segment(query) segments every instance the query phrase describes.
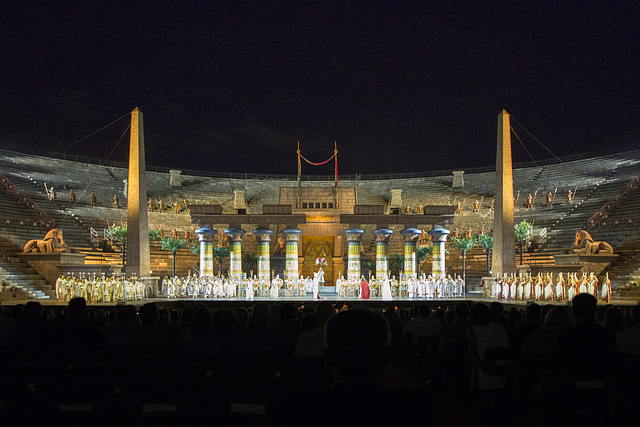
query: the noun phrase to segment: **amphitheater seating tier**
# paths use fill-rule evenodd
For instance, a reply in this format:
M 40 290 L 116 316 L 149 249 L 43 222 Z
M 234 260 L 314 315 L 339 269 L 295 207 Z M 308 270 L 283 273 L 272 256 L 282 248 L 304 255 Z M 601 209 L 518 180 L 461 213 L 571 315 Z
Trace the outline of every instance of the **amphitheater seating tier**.
M 640 172 L 640 151 L 628 151 L 620 153 L 555 163 L 516 167 L 513 172 L 514 192 L 518 199 L 514 215 L 516 223 L 523 220 L 534 221 L 534 236 L 546 227 L 548 239 L 537 252 L 525 255 L 525 263 L 552 263 L 552 255 L 564 251 L 571 245 L 576 230 L 586 228 L 587 220 L 612 197 L 619 193 L 630 180 Z M 126 222 L 126 199 L 123 194 L 123 180 L 127 178 L 127 169 L 121 166 L 77 162 L 0 150 L 0 170 L 55 220 L 57 226 L 64 230 L 66 240 L 74 249 L 87 255 L 87 263 L 117 262 L 118 254 L 105 254 L 90 237 L 88 229 L 93 228 L 99 232 L 109 224 Z M 388 177 L 376 180 L 365 177 L 346 177 L 340 181 L 339 186 L 356 187 L 358 204 L 389 205 L 392 189 L 402 189 L 403 204 L 415 208 L 420 204 L 448 204 L 457 200 L 464 201 L 462 212 L 456 216 L 451 229 L 473 229 L 475 234 L 483 227 L 488 231 L 493 228 L 493 213 L 490 208 L 493 197 L 495 172 L 467 170 L 464 176 L 464 189 L 452 189 L 452 175 L 408 174 L 398 178 Z M 221 204 L 224 213 L 234 213 L 234 190 L 244 190 L 248 213 L 261 213 L 263 204 L 278 204 L 279 187 L 296 187 L 295 177 L 282 175 L 245 179 L 238 177 L 229 178 L 183 173 L 181 187 L 170 187 L 169 173 L 148 171 L 146 176 L 148 197 L 166 202 L 166 213 L 149 212 L 149 224 L 152 229 L 163 228 L 167 234 L 174 228 L 180 232 L 195 228 L 187 212 L 176 213 L 168 206 L 176 200 L 184 206 L 185 202 Z M 640 207 L 640 196 L 635 196 L 618 205 L 609 225 L 591 231 L 593 239 L 606 241 L 631 253 L 634 249 L 624 249 L 624 245 L 637 238 L 637 225 L 625 225 Z M 5 221 L 0 226 L 8 231 L 6 220 L 28 223 L 32 218 L 10 195 L 2 194 L 0 214 Z M 467 276 L 482 276 L 486 269 L 486 256 L 482 248 L 473 248 L 467 256 Z M 171 270 L 171 254 L 152 249 L 152 270 L 165 273 Z M 12 231 L 12 242 L 19 246 L 43 233 L 32 229 L 19 227 Z M 178 271 L 188 271 L 197 264 L 197 255 L 179 253 L 177 260 Z M 391 226 L 397 228 L 389 243 L 389 253 L 404 253 L 401 226 Z M 451 249 L 447 261 L 450 272 L 461 273 L 461 255 Z M 365 257 L 375 256 L 375 240 L 367 233 L 363 241 Z M 49 201 L 44 190 L 44 182 L 58 190 L 58 201 Z M 537 195 L 534 207 L 527 210 L 521 206 L 529 193 Z M 553 207 L 547 208 L 544 202 L 545 195 L 558 189 Z M 68 202 L 68 189 L 74 189 L 79 201 L 72 207 Z M 568 190 L 577 192 L 571 207 L 563 200 Z M 89 207 L 88 196 L 93 191 L 98 199 L 98 207 Z M 113 209 L 111 201 L 114 194 L 118 195 L 122 209 Z M 471 205 L 476 198 L 481 202 L 480 212 L 471 212 Z M 255 241 L 248 237 L 245 246 L 246 251 L 255 250 Z M 333 185 L 330 181 L 306 182 L 302 185 Z M 640 266 L 640 261 L 633 258 L 627 262 Z

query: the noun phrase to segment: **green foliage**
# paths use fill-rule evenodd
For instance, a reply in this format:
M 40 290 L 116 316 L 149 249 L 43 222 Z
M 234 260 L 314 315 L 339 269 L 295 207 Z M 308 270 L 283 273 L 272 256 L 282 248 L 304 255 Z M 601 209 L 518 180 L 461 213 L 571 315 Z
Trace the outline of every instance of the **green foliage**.
M 126 242 L 127 238 L 127 226 L 125 225 L 123 226 L 112 226 L 108 228 L 108 232 L 111 237 L 123 243 Z
M 528 222 L 523 220 L 518 224 L 514 226 L 514 232 L 516 241 L 520 242 L 524 242 L 531 234 L 533 228 L 532 224 Z
M 450 243 L 453 248 L 462 252 L 465 253 L 472 249 L 476 244 L 476 240 L 473 236 L 471 237 L 451 238 Z
M 155 241 L 159 241 L 161 238 L 160 232 L 161 231 L 157 230 L 148 229 L 149 236 L 149 240 L 150 242 Z
M 403 267 L 404 263 L 404 254 L 402 255 L 396 253 L 392 253 L 390 256 L 389 260 L 390 260 L 389 264 L 391 269 L 396 269 L 400 270 Z
M 161 240 L 162 245 L 160 250 L 167 250 L 174 254 L 180 249 L 190 246 L 189 242 L 180 238 L 176 238 L 170 237 Z
M 213 255 L 218 261 L 218 268 L 219 274 L 221 274 L 222 268 L 222 262 L 224 258 L 229 256 L 229 248 L 224 246 L 214 246 L 213 249 Z
M 487 252 L 491 251 L 493 246 L 493 236 L 486 234 L 485 235 L 481 235 L 477 237 L 477 241 L 478 245 L 482 246 Z
M 190 248 L 191 253 L 198 255 L 200 254 L 200 245 L 198 244 L 192 244 Z
M 229 249 L 228 247 L 224 247 L 214 246 L 213 251 L 213 256 L 216 258 L 220 261 L 224 258 L 229 256 Z
M 426 259 L 427 255 L 432 255 L 433 253 L 433 246 L 431 245 L 429 246 L 425 246 L 421 247 L 416 250 L 416 259 L 418 263 L 420 263 L 425 259 Z
M 257 256 L 253 253 L 245 253 L 243 256 L 243 266 L 248 270 L 254 270 L 257 264 Z

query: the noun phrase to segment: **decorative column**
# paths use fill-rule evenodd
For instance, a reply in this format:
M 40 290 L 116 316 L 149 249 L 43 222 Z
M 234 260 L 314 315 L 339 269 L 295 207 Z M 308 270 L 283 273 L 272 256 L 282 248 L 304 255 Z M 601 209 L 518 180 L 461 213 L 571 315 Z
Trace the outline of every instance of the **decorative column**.
M 416 243 L 418 239 L 422 232 L 422 230 L 415 228 L 408 228 L 399 232 L 404 236 L 404 245 L 405 249 L 404 256 L 404 273 L 407 278 L 412 278 L 416 273 Z
M 285 272 L 285 279 L 295 280 L 299 280 L 298 257 L 298 246 L 301 233 L 302 235 L 302 230 L 295 228 L 286 229 L 281 232 L 285 235 L 286 245 Z
M 265 228 L 257 228 L 252 233 L 256 235 L 258 246 L 258 255 L 257 259 L 258 277 L 259 280 L 270 280 L 270 237 L 274 232 L 273 230 Z
M 437 276 L 444 275 L 446 270 L 445 269 L 445 243 L 447 236 L 450 232 L 449 230 L 439 228 L 428 231 L 428 233 L 432 238 L 433 249 L 432 256 L 432 275 Z
M 379 280 L 388 277 L 388 245 L 389 239 L 393 231 L 389 229 L 382 228 L 371 231 L 376 237 L 376 278 Z
M 229 278 L 240 279 L 242 274 L 242 237 L 245 233 L 245 230 L 234 228 L 230 228 L 223 231 L 229 236 L 229 255 L 230 259 Z
M 344 233 L 347 237 L 348 253 L 347 280 L 355 279 L 360 280 L 360 248 L 362 235 L 366 232 L 362 229 L 352 228 L 344 231 Z
M 200 228 L 194 231 L 199 236 L 200 250 L 200 276 L 214 276 L 213 262 L 214 260 L 213 253 L 213 248 L 215 244 L 213 240 L 214 236 L 218 231 L 208 228 Z

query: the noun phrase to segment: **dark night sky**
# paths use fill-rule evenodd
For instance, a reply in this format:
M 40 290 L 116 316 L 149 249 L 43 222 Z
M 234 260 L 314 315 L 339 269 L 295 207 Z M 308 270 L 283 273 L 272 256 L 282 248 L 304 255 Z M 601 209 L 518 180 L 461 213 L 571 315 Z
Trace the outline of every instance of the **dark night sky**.
M 3 1 L 0 10 L 0 147 L 59 151 L 139 106 L 144 113 L 147 164 L 216 171 L 296 173 L 296 141 L 300 140 L 303 154 L 312 161 L 326 160 L 332 153 L 334 140 L 338 141 L 340 173 L 402 172 L 490 165 L 495 161 L 496 118 L 502 107 L 558 156 L 605 147 L 622 148 L 640 144 L 640 1 L 534 1 L 338 2 L 230 2 L 202 1 L 96 2 L 24 1 Z M 106 158 L 127 126 L 126 119 L 63 151 Z M 536 160 L 551 157 L 525 131 L 511 123 Z M 128 133 L 109 159 L 127 160 Z M 302 166 L 305 174 L 332 174 L 332 166 Z M 514 162 L 530 159 L 514 139 Z

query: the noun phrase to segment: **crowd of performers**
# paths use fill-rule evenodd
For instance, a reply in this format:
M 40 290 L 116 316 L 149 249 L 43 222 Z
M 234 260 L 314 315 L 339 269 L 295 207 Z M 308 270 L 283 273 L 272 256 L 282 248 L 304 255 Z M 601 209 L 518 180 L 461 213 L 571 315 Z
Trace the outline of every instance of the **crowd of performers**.
M 290 297 L 303 298 L 310 294 L 315 300 L 319 298 L 320 279 L 300 276 L 300 279 L 283 279 L 278 275 L 271 280 L 267 279 L 259 279 L 255 276 L 251 278 L 230 278 L 223 276 L 210 276 L 206 275 L 200 276 L 195 275 L 186 277 L 164 277 L 161 286 L 161 294 L 169 298 L 244 298 L 250 301 L 256 297 L 276 299 L 283 297 Z
M 128 277 L 124 275 L 112 275 L 110 278 L 104 275 L 98 276 L 86 277 L 83 275 L 79 277 L 70 274 L 66 276 L 62 275 L 56 280 L 55 289 L 57 301 L 68 302 L 75 297 L 82 297 L 89 303 L 105 303 L 116 302 L 137 301 L 145 299 L 150 296 L 150 290 L 147 283 L 142 281 L 139 277 Z
M 274 299 L 283 297 L 320 299 L 319 287 L 324 285 L 323 276 L 315 274 L 314 278 L 282 279 L 278 274 L 274 279 L 243 278 L 229 278 L 224 276 L 194 275 L 183 277 L 177 276 L 173 277 L 165 276 L 160 285 L 160 296 L 171 298 L 241 298 L 251 301 L 256 297 Z M 387 301 L 396 298 L 416 298 L 427 299 L 458 298 L 464 295 L 464 282 L 460 276 L 453 279 L 451 275 L 429 276 L 423 274 L 420 278 L 401 276 L 399 282 L 395 277 L 378 279 L 374 275 L 368 281 L 362 276 L 360 280 L 352 278 L 348 280 L 341 276 L 336 282 L 336 292 L 341 297 L 356 297 L 361 299 L 380 298 Z M 84 277 L 71 275 L 58 277 L 55 286 L 56 298 L 63 302 L 68 302 L 75 297 L 83 297 L 88 303 L 104 303 L 138 301 L 146 299 L 154 294 L 151 284 L 135 277 L 121 275 Z
M 491 292 L 491 297 L 496 299 L 530 301 L 555 301 L 562 302 L 572 300 L 577 294 L 588 293 L 605 302 L 610 304 L 612 290 L 610 281 L 607 273 L 600 286 L 597 277 L 592 273 L 583 273 L 580 278 L 577 273 L 569 273 L 566 280 L 560 272 L 554 282 L 552 273 L 543 274 L 539 273 L 535 278 L 530 274 L 515 276 L 498 276 L 493 284 Z
M 404 298 L 438 299 L 463 297 L 465 289 L 464 281 L 459 275 L 456 279 L 449 275 L 428 275 L 424 274 L 419 277 L 415 276 L 407 278 L 403 275 L 399 282 L 395 277 L 378 279 L 373 275 L 368 282 L 362 276 L 360 281 L 354 278 L 348 280 L 341 276 L 336 282 L 336 291 L 340 297 L 359 297 L 366 300 L 370 297 L 380 297 L 384 300 L 390 300 L 395 297 Z

